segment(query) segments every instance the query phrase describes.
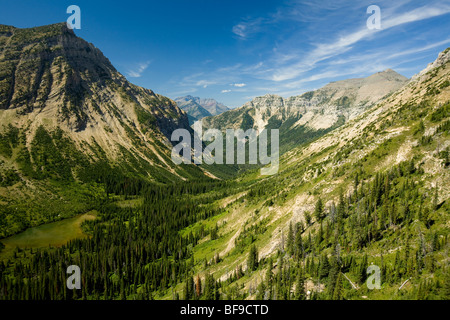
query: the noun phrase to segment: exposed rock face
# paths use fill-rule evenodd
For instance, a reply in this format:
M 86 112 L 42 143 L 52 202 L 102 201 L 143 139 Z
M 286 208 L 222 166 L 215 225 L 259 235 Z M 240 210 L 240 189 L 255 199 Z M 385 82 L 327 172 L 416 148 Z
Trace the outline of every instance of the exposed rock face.
M 352 79 L 333 82 L 318 90 L 305 93 L 303 95 L 286 98 L 269 94 L 256 98 L 237 109 L 229 111 L 215 117 L 207 117 L 202 120 L 205 127 L 222 129 L 231 128 L 254 128 L 260 130 L 267 128 L 280 128 L 282 134 L 288 136 L 292 130 L 302 127 L 308 131 L 326 130 L 340 125 L 358 115 L 390 93 L 402 87 L 409 79 L 389 69 L 388 70 L 374 74 L 366 78 Z M 293 138 L 303 141 L 298 135 L 293 135 Z
M 450 48 L 447 48 L 447 49 L 439 53 L 438 58 L 434 61 L 431 63 L 429 63 L 427 67 L 419 73 L 413 76 L 412 80 L 416 81 L 419 77 L 427 73 L 432 70 L 442 66 L 446 64 L 450 59 Z
M 19 128 L 26 134 L 26 146 L 29 147 L 38 128 L 42 126 L 49 131 L 59 128 L 72 140 L 76 143 L 82 152 L 89 153 L 90 148 L 80 147 L 86 143 L 95 149 L 98 145 L 110 161 L 121 160 L 121 150 L 128 150 L 133 156 L 151 164 L 174 172 L 170 158 L 170 135 L 177 128 L 190 129 L 187 114 L 183 111 L 171 100 L 152 91 L 131 84 L 113 66 L 100 50 L 93 45 L 76 36 L 64 23 L 28 29 L 20 29 L 9 26 L 0 25 L 0 131 L 9 125 Z

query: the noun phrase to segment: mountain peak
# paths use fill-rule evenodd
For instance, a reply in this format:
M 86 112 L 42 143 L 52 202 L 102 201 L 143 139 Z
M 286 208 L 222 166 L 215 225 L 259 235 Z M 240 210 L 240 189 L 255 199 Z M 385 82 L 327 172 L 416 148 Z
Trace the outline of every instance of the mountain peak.
M 450 61 L 450 47 L 440 52 L 437 58 L 434 62 L 428 64 L 427 67 L 417 74 L 412 77 L 413 80 L 417 80 L 416 79 L 432 70 L 441 66 L 445 64 Z
M 379 72 L 383 74 L 395 75 L 402 76 L 403 78 L 403 76 L 394 70 L 389 68 L 385 69 L 386 70 Z
M 19 28 L 12 26 L 8 25 L 0 24 L 0 33 L 3 33 L 7 31 L 17 32 L 22 33 L 26 33 L 28 36 L 32 34 L 35 37 L 46 34 L 48 36 L 60 34 L 65 34 L 70 33 L 68 34 L 76 35 L 72 29 L 69 29 L 66 22 L 60 22 L 58 23 L 48 25 L 31 27 L 27 28 Z
M 185 96 L 176 98 L 175 101 L 181 109 L 187 112 L 190 117 L 191 117 L 190 122 L 192 123 L 205 117 L 218 115 L 224 112 L 229 110 L 229 108 L 212 98 L 206 98 L 194 97 L 190 95 Z

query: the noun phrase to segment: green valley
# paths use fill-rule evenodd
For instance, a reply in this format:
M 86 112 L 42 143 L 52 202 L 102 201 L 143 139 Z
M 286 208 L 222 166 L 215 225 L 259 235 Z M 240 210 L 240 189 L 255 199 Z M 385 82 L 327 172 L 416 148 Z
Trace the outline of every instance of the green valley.
M 450 85 L 450 48 L 440 53 L 438 59 L 421 73 L 409 80 L 389 69 L 366 78 L 337 81 L 317 90 L 287 99 L 271 95 L 256 98 L 242 107 L 202 119 L 202 123 L 211 128 L 280 129 L 280 161 L 278 174 L 263 176 L 255 166 L 199 166 L 192 164 L 175 165 L 172 161 L 170 136 L 176 128 L 191 130 L 187 114 L 171 100 L 128 82 L 98 50 L 61 25 L 26 29 L 0 26 L 0 64 L 5 65 L 0 76 L 0 300 L 143 300 L 156 299 L 217 300 L 221 299 L 294 300 L 401 300 L 450 299 L 450 269 L 448 253 L 450 246 Z M 68 265 L 78 265 L 82 271 L 80 290 L 69 290 L 66 285 Z M 20 68 L 34 70 L 33 83 L 12 81 Z M 368 270 L 372 268 L 381 275 L 377 281 Z M 77 53 L 66 54 L 68 47 Z

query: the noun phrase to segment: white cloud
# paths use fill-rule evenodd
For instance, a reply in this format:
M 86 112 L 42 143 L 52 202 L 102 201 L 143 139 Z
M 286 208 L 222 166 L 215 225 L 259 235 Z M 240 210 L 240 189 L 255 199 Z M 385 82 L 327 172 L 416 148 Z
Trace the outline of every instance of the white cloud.
M 204 80 L 200 80 L 196 82 L 197 87 L 198 86 L 203 86 L 201 87 L 206 88 L 210 85 L 213 85 L 217 83 L 214 81 Z
M 236 35 L 242 39 L 247 39 L 250 35 L 258 32 L 259 31 L 264 20 L 263 18 L 258 18 L 251 20 L 243 21 L 236 25 L 232 27 L 232 32 Z
M 450 39 L 447 39 L 442 41 L 428 45 L 423 47 L 417 48 L 412 49 L 399 52 L 391 55 L 386 58 L 390 59 L 406 55 L 408 55 L 425 51 L 445 44 L 450 43 Z
M 232 91 L 233 90 L 222 90 L 221 93 L 228 93 Z
M 233 86 L 241 88 L 247 85 L 244 83 L 235 83 L 231 85 Z
M 338 39 L 333 42 L 326 44 L 319 44 L 303 58 L 298 55 L 299 62 L 288 65 L 277 70 L 271 75 L 270 80 L 279 81 L 289 80 L 297 77 L 304 73 L 313 69 L 320 62 L 339 55 L 352 49 L 353 45 L 382 31 L 404 24 L 418 21 L 450 13 L 450 6 L 429 7 L 425 6 L 400 15 L 391 17 L 382 21 L 382 30 L 370 30 L 366 27 L 339 37 Z
M 147 69 L 150 64 L 150 61 L 146 61 L 138 64 L 137 68 L 128 71 L 127 73 L 129 77 L 136 78 L 141 77 L 143 72 Z
M 400 15 L 392 18 L 384 22 L 382 20 L 382 29 L 386 29 L 397 26 L 403 24 L 422 20 L 450 13 L 450 5 L 445 6 L 429 7 L 425 6 L 421 7 Z

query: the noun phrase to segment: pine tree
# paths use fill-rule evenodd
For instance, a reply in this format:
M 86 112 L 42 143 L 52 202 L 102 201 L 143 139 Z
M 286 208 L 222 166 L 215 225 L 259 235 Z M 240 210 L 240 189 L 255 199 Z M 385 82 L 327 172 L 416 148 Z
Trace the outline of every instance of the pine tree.
M 323 255 L 323 256 L 320 262 L 319 271 L 319 278 L 322 279 L 327 277 L 329 273 L 330 267 L 329 261 L 326 255 Z
M 205 299 L 208 300 L 214 300 L 215 298 L 215 280 L 212 274 L 207 273 L 205 276 L 205 287 L 204 291 Z
M 265 280 L 267 284 L 268 294 L 268 299 L 269 301 L 272 297 L 273 291 L 273 274 L 272 269 L 273 267 L 272 258 L 269 258 L 268 265 L 267 269 L 266 274 Z
M 289 225 L 289 227 L 287 241 L 287 253 L 290 255 L 292 255 L 293 251 L 294 240 L 294 236 L 292 222 L 290 222 Z
M 337 276 L 336 284 L 334 290 L 333 296 L 333 300 L 343 300 L 343 285 L 342 281 L 343 281 L 341 272 L 339 272 Z
M 296 236 L 295 237 L 294 250 L 295 256 L 298 262 L 302 257 L 303 259 L 303 247 L 302 236 L 300 230 L 297 230 Z
M 248 257 L 247 264 L 248 269 L 250 272 L 256 270 L 258 266 L 258 251 L 255 245 L 252 245 L 250 249 L 250 252 Z
M 258 286 L 257 288 L 257 292 L 256 299 L 259 300 L 263 300 L 265 298 L 265 294 L 266 288 L 264 282 L 265 281 L 261 281 Z
M 357 281 L 362 284 L 363 283 L 365 282 L 367 275 L 367 270 L 368 264 L 367 255 L 365 254 L 361 262 L 358 267 L 357 272 Z
M 317 221 L 320 222 L 323 218 L 324 213 L 323 212 L 324 207 L 323 204 L 322 200 L 319 196 L 319 198 L 316 203 L 314 213 L 314 215 Z
M 434 197 L 433 200 L 433 204 L 434 210 L 437 210 L 439 205 L 438 202 L 439 197 L 438 196 L 438 185 L 436 184 Z
M 186 279 L 185 288 L 184 293 L 185 291 L 185 300 L 192 300 L 193 298 L 194 293 L 193 291 L 194 285 L 194 281 L 192 276 L 188 276 Z
M 339 275 L 340 271 L 338 264 L 337 265 L 336 261 L 333 261 L 331 266 L 330 271 L 327 278 L 328 282 L 327 290 L 328 292 L 328 297 L 333 300 L 335 289 Z
M 450 267 L 447 266 L 445 274 L 444 282 L 443 295 L 443 299 L 448 300 L 450 300 Z
M 304 276 L 302 271 L 302 267 L 300 265 L 299 268 L 298 273 L 296 286 L 295 299 L 298 300 L 304 300 L 306 299 L 305 286 Z
M 309 211 L 305 211 L 304 214 L 305 221 L 308 227 L 309 225 L 310 227 L 312 220 L 311 215 Z

